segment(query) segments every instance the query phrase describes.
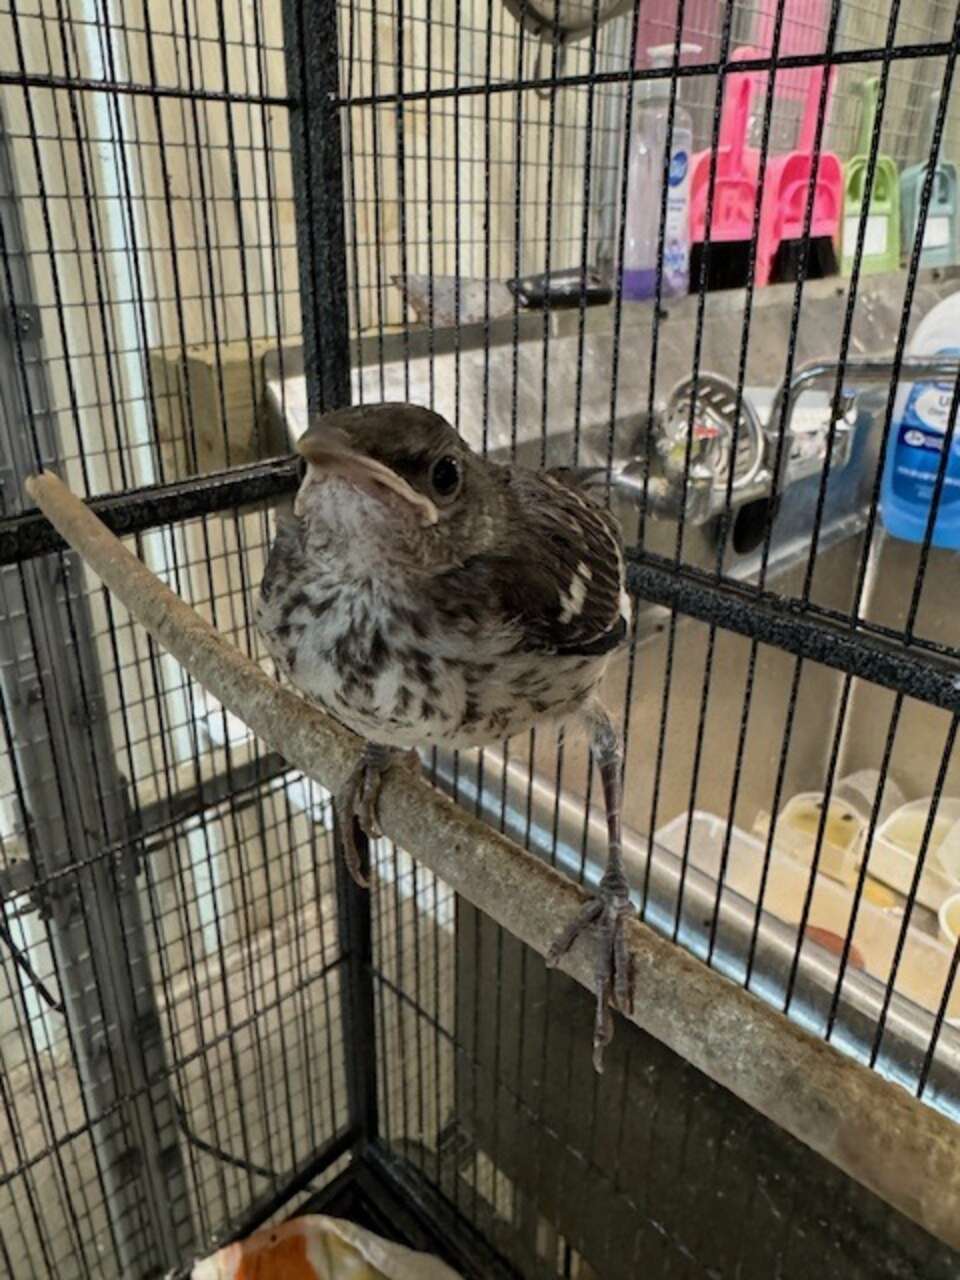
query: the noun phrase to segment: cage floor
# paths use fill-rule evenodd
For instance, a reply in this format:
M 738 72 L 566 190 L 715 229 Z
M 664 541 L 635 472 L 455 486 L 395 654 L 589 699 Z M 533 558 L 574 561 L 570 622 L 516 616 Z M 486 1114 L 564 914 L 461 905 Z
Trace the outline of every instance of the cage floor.
M 519 1280 L 519 1275 L 478 1236 L 465 1217 L 457 1213 L 450 1204 L 411 1164 L 378 1147 L 356 1160 L 324 1189 L 297 1209 L 299 1214 L 322 1213 L 352 1221 L 390 1240 L 442 1259 L 467 1280 Z

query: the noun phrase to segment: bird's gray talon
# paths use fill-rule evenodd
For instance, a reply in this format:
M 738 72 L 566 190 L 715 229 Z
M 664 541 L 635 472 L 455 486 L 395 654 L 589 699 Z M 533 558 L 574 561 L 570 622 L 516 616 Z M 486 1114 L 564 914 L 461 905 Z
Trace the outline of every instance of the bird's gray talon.
M 356 770 L 334 799 L 334 810 L 341 841 L 344 860 L 349 874 L 356 884 L 363 888 L 369 889 L 369 881 L 363 871 L 361 857 L 356 843 L 354 818 L 356 813 L 359 782 Z
M 353 832 L 353 824 L 351 820 L 343 826 L 344 853 L 348 871 L 354 881 L 360 888 L 370 890 L 370 880 L 363 870 L 362 862 Z
M 604 980 L 599 986 L 595 1018 L 593 1045 L 593 1063 L 595 1071 L 599 1074 L 603 1074 L 603 1054 L 606 1047 L 613 1038 L 613 1020 L 609 1005 L 609 980 Z
M 616 931 L 614 942 L 615 951 L 614 962 L 615 984 L 615 1001 L 618 1008 L 622 1011 L 630 1014 L 634 1013 L 632 958 L 628 948 L 623 928 L 619 927 Z M 633 914 L 632 910 L 624 915 Z M 621 915 L 621 926 L 624 917 Z
M 383 834 L 379 822 L 377 808 L 382 775 L 366 766 L 363 777 L 362 788 L 357 807 L 357 815 L 361 828 L 370 839 L 379 839 Z
M 376 815 L 375 805 L 371 804 L 362 806 L 357 816 L 362 831 L 372 840 L 382 839 L 383 834 Z
M 546 955 L 546 963 L 552 968 L 588 927 L 595 927 L 599 945 L 596 968 L 596 987 L 597 999 L 593 1040 L 595 1069 L 602 1073 L 603 1050 L 613 1037 L 613 1022 L 610 1005 L 628 1013 L 633 1011 L 631 958 L 623 928 L 623 921 L 636 913 L 629 899 L 627 881 L 622 875 L 616 873 L 602 877 L 597 896 L 584 905 L 570 924 L 557 936 Z
M 367 743 L 360 760 L 333 802 L 342 837 L 345 862 L 352 879 L 363 888 L 370 888 L 369 878 L 364 874 L 355 836 L 354 821 L 369 839 L 376 839 L 382 836 L 377 814 L 378 801 L 384 775 L 394 763 L 394 754 L 389 748 Z
M 342 806 L 335 801 L 337 820 L 343 847 L 344 860 L 350 876 L 359 887 L 369 889 L 371 884 L 363 871 L 362 862 L 355 838 L 353 807 Z
M 561 932 L 554 940 L 547 953 L 545 959 L 548 967 L 555 967 L 585 929 L 595 923 L 599 918 L 603 909 L 603 903 L 598 897 L 587 902 L 580 910 L 577 915 Z

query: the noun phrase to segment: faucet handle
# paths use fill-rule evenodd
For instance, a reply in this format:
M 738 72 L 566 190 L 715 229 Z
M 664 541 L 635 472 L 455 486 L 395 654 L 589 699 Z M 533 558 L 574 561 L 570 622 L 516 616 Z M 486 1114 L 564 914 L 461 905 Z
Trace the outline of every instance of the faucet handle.
M 665 472 L 680 484 L 686 471 L 688 481 L 725 495 L 728 487 L 733 495 L 750 488 L 759 477 L 764 465 L 765 440 L 758 416 L 751 402 L 729 380 L 711 372 L 705 372 L 679 382 L 672 391 L 663 417 L 658 445 Z
M 834 421 L 847 427 L 852 427 L 856 417 L 857 409 L 858 393 L 856 389 L 844 387 L 837 394 L 834 404 Z

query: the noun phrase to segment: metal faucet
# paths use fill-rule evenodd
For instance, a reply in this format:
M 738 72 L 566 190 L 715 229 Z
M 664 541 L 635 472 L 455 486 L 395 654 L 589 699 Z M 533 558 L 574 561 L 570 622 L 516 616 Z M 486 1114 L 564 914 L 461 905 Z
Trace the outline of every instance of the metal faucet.
M 844 361 L 820 360 L 804 364 L 778 387 L 765 425 L 756 408 L 728 379 L 709 371 L 680 382 L 646 428 L 653 435 L 652 468 L 646 458 L 635 456 L 611 472 L 598 468 L 586 477 L 588 481 L 608 485 L 658 514 L 677 519 L 684 510 L 688 523 L 703 524 L 729 506 L 736 508 L 784 489 L 828 466 L 838 469 L 848 463 L 860 391 L 864 386 L 889 383 L 893 377 L 895 359 L 888 355 L 851 357 Z M 942 356 L 911 356 L 901 358 L 898 381 L 911 382 L 922 380 L 956 381 L 960 375 L 960 358 Z M 805 392 L 835 384 L 842 367 L 844 382 L 837 387 L 828 413 L 812 430 L 798 428 L 795 421 L 796 404 Z M 773 478 L 779 465 L 779 483 L 774 487 Z

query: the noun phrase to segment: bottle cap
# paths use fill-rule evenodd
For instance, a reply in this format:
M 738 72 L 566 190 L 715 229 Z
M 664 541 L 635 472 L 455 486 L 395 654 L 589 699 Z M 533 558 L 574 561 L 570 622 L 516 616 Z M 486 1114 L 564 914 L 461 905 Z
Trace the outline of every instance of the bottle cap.
M 676 46 L 671 43 L 648 47 L 647 51 L 652 67 L 659 69 L 672 67 Z M 669 96 L 669 80 L 665 78 L 657 80 L 640 82 L 643 91 L 648 98 Z M 701 46 L 694 43 L 682 42 L 679 47 L 679 55 L 701 53 Z

